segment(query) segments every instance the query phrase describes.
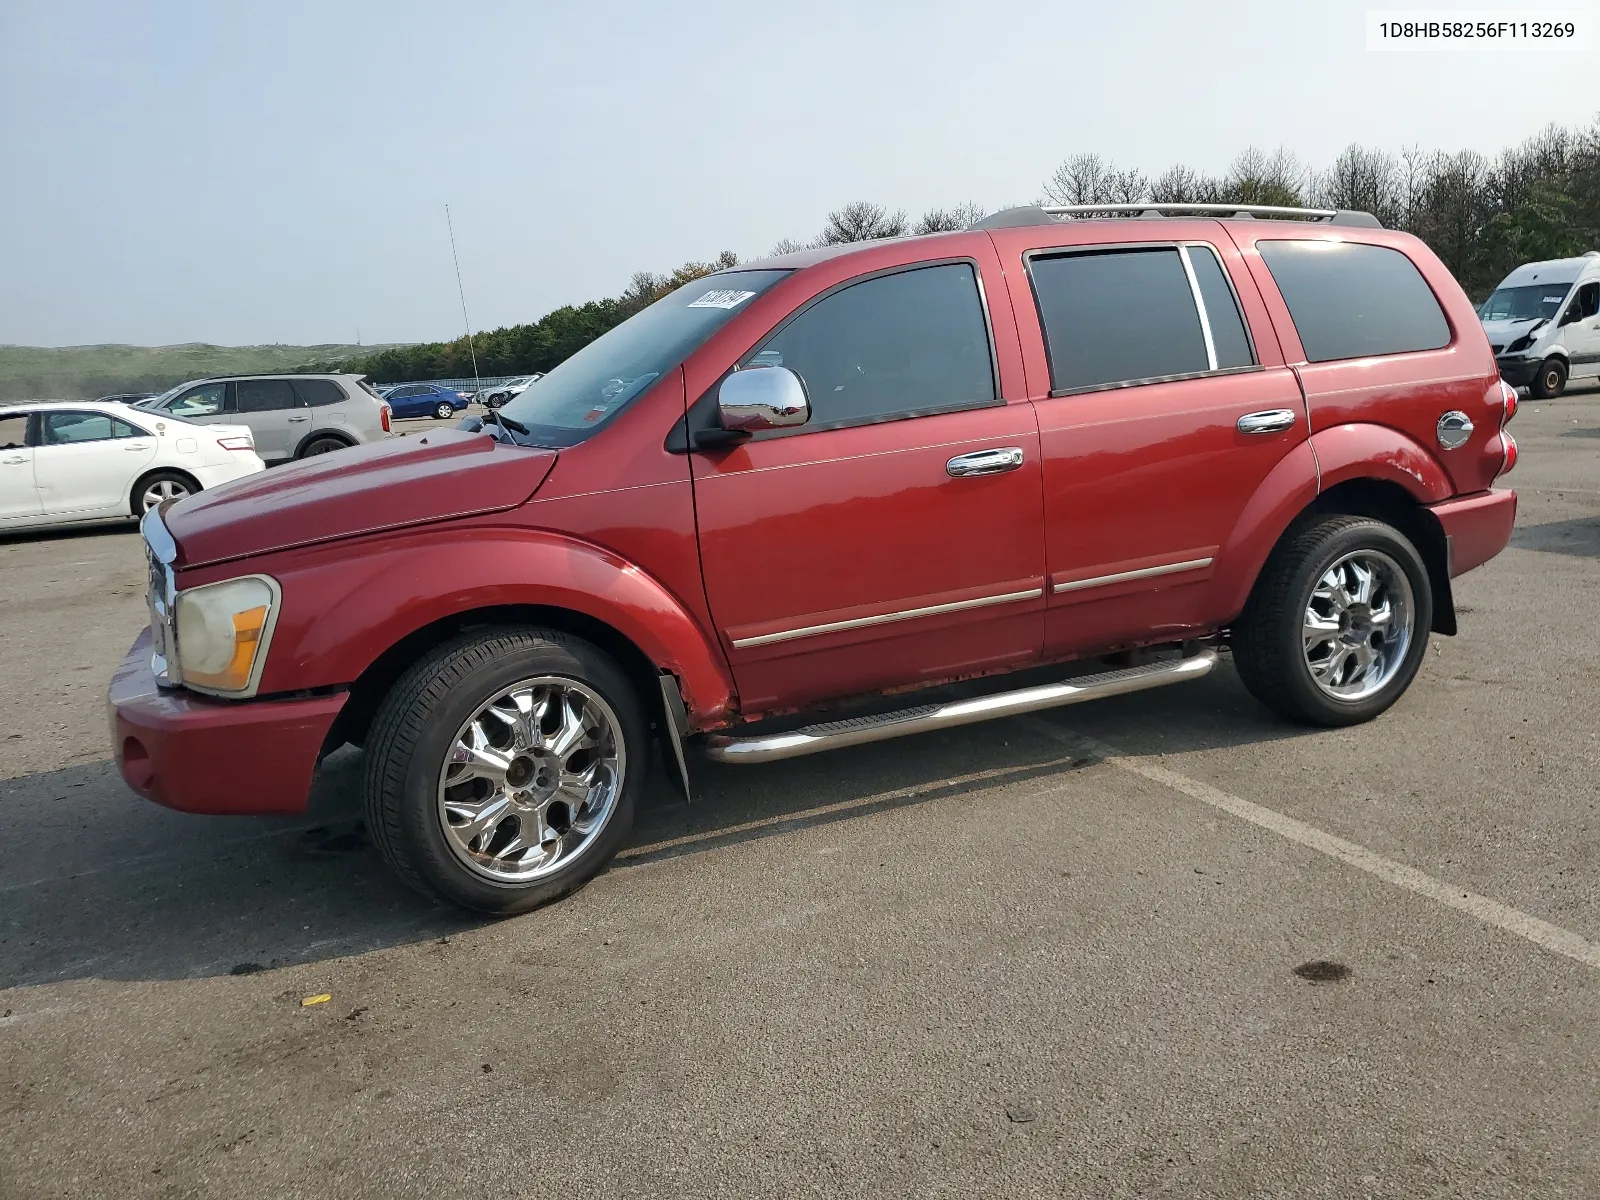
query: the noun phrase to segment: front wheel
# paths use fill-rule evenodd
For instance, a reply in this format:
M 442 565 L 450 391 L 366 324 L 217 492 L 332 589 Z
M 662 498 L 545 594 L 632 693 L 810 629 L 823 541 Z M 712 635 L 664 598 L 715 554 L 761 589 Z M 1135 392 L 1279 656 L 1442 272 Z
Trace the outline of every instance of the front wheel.
M 649 724 L 635 690 L 617 664 L 592 644 L 559 631 L 530 628 L 464 635 L 435 649 L 401 677 L 378 709 L 366 745 L 364 792 L 368 826 L 382 855 L 404 880 L 419 891 L 476 911 L 500 914 L 522 913 L 571 893 L 603 868 L 627 838 L 649 759 Z
M 1366 517 L 1328 516 L 1295 531 L 1272 553 L 1232 634 L 1235 664 L 1245 685 L 1258 700 L 1288 718 L 1316 725 L 1345 726 L 1370 720 L 1389 708 L 1408 688 L 1425 654 L 1432 617 L 1431 586 L 1426 566 L 1413 544 L 1391 525 Z
M 1568 377 L 1568 370 L 1564 361 L 1558 357 L 1552 356 L 1542 363 L 1530 387 L 1531 396 L 1536 399 L 1549 399 L 1559 397 L 1564 391 Z
M 434 411 L 435 418 L 441 420 L 446 420 L 453 417 L 455 410 L 453 406 L 447 402 L 440 402 L 436 407 Z

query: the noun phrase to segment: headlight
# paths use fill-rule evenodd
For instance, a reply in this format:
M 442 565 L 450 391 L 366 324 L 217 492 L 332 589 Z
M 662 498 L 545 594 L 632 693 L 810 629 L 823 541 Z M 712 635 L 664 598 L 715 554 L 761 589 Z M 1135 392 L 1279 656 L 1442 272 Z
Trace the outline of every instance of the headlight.
M 1529 333 L 1520 337 L 1507 346 L 1503 353 L 1508 354 L 1515 353 L 1526 350 L 1532 343 L 1534 339 L 1533 334 Z
M 177 656 L 183 683 L 195 689 L 227 696 L 252 696 L 258 684 L 279 605 L 280 590 L 276 581 L 265 575 L 253 575 L 182 591 L 176 601 Z

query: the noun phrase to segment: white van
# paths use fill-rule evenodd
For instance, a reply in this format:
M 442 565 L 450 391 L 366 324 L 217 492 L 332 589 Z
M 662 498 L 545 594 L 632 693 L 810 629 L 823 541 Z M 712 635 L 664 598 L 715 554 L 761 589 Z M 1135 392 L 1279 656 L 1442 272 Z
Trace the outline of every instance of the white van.
M 1525 264 L 1511 271 L 1479 309 L 1480 319 L 1494 351 L 1502 378 L 1512 386 L 1528 386 L 1533 397 L 1543 399 L 1561 395 L 1569 380 L 1600 376 L 1600 251 L 1590 251 L 1580 257 Z

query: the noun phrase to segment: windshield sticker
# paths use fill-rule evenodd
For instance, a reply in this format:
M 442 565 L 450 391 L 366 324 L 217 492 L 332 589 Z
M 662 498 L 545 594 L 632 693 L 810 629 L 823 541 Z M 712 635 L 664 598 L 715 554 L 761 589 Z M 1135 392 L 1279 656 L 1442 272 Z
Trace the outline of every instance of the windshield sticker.
M 1563 295 L 1554 295 L 1552 296 L 1546 296 L 1542 298 L 1544 303 L 1559 303 L 1563 299 Z
M 756 294 L 752 291 L 730 290 L 711 290 L 686 306 L 689 308 L 700 308 L 733 309 Z

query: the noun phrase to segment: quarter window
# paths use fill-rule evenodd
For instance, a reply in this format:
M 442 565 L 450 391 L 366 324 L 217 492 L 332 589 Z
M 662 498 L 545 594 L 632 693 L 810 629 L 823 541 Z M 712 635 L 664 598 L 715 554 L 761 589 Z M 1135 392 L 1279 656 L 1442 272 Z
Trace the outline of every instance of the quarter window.
M 319 379 L 298 379 L 293 381 L 293 386 L 302 406 L 327 406 L 343 402 L 347 398 L 341 388 L 331 380 Z
M 804 380 L 812 409 L 811 421 L 802 429 L 817 429 L 987 405 L 998 401 L 988 329 L 973 267 L 965 262 L 911 269 L 849 285 L 805 309 L 745 360 L 747 364 L 788 367 Z
M 1450 329 L 1438 301 L 1412 262 L 1402 253 L 1384 246 L 1325 240 L 1262 240 L 1256 244 L 1288 307 L 1308 361 L 1319 362 L 1438 349 L 1450 344 Z
M 166 405 L 166 410 L 174 416 L 188 418 L 215 415 L 224 411 L 226 384 L 219 382 L 197 386 Z
M 298 404 L 290 381 L 286 379 L 267 379 L 263 380 L 240 380 L 235 383 L 238 413 L 266 412 L 293 408 Z
M 1211 368 L 1200 319 L 1183 261 L 1176 246 L 1066 254 L 1032 259 L 1030 269 L 1037 304 L 1046 336 L 1054 392 L 1062 392 L 1206 372 Z

